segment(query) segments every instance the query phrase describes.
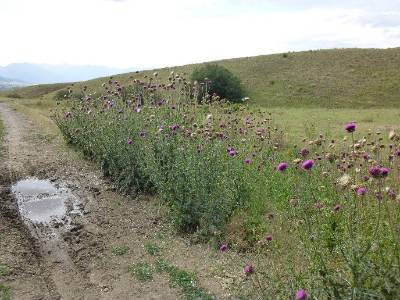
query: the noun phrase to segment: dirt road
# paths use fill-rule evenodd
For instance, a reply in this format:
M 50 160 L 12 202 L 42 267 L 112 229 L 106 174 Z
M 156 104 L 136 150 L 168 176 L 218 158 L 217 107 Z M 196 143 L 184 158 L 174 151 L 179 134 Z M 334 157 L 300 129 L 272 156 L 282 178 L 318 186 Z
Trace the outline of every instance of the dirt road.
M 11 271 L 7 277 L 0 277 L 0 282 L 9 287 L 12 299 L 180 299 L 183 295 L 178 287 L 172 287 L 167 276 L 155 272 L 152 280 L 140 281 L 132 275 L 132 266 L 143 261 L 150 264 L 155 260 L 146 250 L 145 244 L 151 243 L 160 248 L 162 257 L 178 267 L 197 273 L 201 287 L 220 298 L 230 298 L 227 283 L 236 280 L 234 275 L 228 274 L 224 267 L 228 264 L 226 257 L 221 259 L 220 253 L 204 245 L 190 245 L 190 240 L 182 237 L 177 237 L 165 219 L 166 210 L 158 201 L 144 196 L 134 199 L 120 195 L 109 181 L 103 177 L 95 165 L 82 159 L 80 154 L 65 146 L 59 134 L 48 133 L 33 119 L 28 119 L 7 104 L 0 102 L 0 116 L 6 126 L 6 133 L 0 166 L 1 173 L 0 228 L 0 265 L 5 265 Z M 57 218 L 39 223 L 30 218 L 39 204 L 38 199 L 48 201 L 49 192 L 40 192 L 40 183 L 55 191 L 54 197 L 62 201 L 61 215 Z M 42 195 L 31 201 L 31 195 L 23 196 L 25 191 Z M 25 216 L 21 209 L 24 205 L 31 208 Z M 29 188 L 19 190 L 18 183 Z M 28 181 L 33 178 L 43 180 Z

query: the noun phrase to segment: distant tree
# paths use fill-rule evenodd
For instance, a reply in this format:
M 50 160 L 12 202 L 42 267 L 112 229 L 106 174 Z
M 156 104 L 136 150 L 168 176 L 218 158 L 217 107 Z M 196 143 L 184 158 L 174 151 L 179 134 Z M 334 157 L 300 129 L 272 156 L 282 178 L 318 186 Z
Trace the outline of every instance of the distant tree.
M 241 83 L 239 78 L 234 75 L 231 71 L 224 67 L 216 64 L 207 64 L 196 68 L 195 69 L 192 74 L 191 79 L 192 81 L 196 81 L 201 84 L 202 88 L 199 95 L 200 99 L 204 97 L 207 93 L 211 95 L 215 94 L 230 101 L 234 102 L 238 102 L 242 99 L 243 93 Z
M 64 100 L 68 98 L 70 93 L 68 89 L 63 89 L 58 91 L 57 91 L 54 96 L 54 99 L 58 101 Z
M 22 98 L 22 96 L 16 92 L 14 91 L 6 95 L 8 98 L 13 98 L 18 99 Z

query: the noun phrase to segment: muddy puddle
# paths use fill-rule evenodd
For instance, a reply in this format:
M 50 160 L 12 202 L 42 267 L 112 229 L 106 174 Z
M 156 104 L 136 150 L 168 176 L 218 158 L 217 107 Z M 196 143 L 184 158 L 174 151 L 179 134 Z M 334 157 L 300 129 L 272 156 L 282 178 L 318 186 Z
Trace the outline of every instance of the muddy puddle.
M 71 226 L 72 220 L 75 216 L 82 216 L 82 206 L 77 197 L 74 196 L 68 188 L 59 184 L 52 183 L 50 180 L 41 180 L 34 178 L 29 178 L 27 179 L 21 180 L 12 186 L 12 191 L 17 200 L 19 212 L 24 221 L 30 223 L 35 226 L 57 227 L 64 226 Z

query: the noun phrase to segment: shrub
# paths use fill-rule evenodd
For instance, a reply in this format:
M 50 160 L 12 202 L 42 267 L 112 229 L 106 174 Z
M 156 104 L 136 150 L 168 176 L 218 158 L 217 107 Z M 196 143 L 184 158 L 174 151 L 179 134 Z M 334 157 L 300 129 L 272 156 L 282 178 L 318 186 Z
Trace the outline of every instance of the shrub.
M 70 99 L 76 100 L 80 100 L 83 99 L 84 95 L 82 92 L 72 92 L 70 95 Z
M 21 99 L 22 97 L 21 95 L 16 92 L 12 92 L 8 94 L 7 93 L 6 97 L 11 98 L 17 99 Z
M 211 95 L 215 94 L 221 97 L 233 102 L 237 102 L 241 100 L 243 95 L 243 91 L 240 80 L 231 72 L 226 68 L 222 66 L 214 64 L 208 64 L 196 68 L 193 72 L 191 77 L 192 81 L 196 81 L 201 84 L 200 91 L 200 98 L 202 98 L 208 94 Z
M 64 89 L 57 91 L 54 96 L 54 100 L 60 101 L 63 100 L 67 99 L 70 95 L 70 91 L 67 89 Z

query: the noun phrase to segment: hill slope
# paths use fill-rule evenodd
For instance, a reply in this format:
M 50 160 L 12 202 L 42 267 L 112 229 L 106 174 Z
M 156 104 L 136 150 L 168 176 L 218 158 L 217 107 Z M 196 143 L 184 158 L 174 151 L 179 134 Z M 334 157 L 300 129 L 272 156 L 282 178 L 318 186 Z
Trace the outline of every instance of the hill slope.
M 214 62 L 226 67 L 240 77 L 252 103 L 264 106 L 285 107 L 337 107 L 352 108 L 375 107 L 397 107 L 400 103 L 400 47 L 390 49 L 338 49 L 300 52 L 231 59 Z M 186 72 L 189 76 L 196 64 L 190 65 L 133 73 L 122 74 L 113 77 L 125 85 L 130 83 L 133 78 L 141 78 L 145 75 L 151 75 L 154 71 L 158 71 L 161 78 L 165 78 L 173 70 L 179 73 Z M 78 83 L 73 88 L 78 89 L 85 84 L 90 88 L 96 89 L 105 79 L 100 78 Z

